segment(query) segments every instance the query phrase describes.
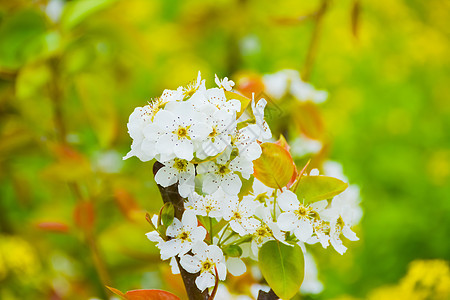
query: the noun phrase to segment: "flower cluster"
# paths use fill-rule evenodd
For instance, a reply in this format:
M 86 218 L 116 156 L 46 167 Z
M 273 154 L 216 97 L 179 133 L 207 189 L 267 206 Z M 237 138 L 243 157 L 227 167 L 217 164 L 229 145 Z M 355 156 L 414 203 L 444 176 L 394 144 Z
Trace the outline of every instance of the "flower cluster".
M 133 140 L 130 151 L 123 159 L 135 156 L 144 161 L 156 159 L 165 166 L 157 172 L 155 179 L 163 188 L 178 183 L 180 195 L 186 197 L 194 191 L 196 177 L 201 183 L 202 191 L 209 194 L 215 192 L 220 185 L 228 195 L 237 195 L 241 187 L 240 177 L 248 179 L 253 172 L 252 161 L 258 158 L 262 152 L 259 143 L 271 138 L 271 133 L 264 119 L 264 109 L 267 102 L 262 98 L 256 103 L 253 98 L 251 105 L 251 118 L 246 120 L 240 117 L 243 110 L 240 100 L 234 98 L 243 97 L 230 91 L 234 83 L 226 78 L 221 81 L 216 77 L 217 88 L 206 89 L 204 81 L 199 73 L 196 81 L 186 87 L 180 87 L 176 90 L 165 90 L 159 98 L 153 100 L 146 106 L 136 108 L 129 118 L 128 127 L 129 133 Z
M 338 196 L 331 200 L 307 201 L 292 183 L 276 188 L 270 187 L 254 173 L 254 161 L 262 158 L 262 144 L 269 141 L 272 135 L 264 117 L 264 110 L 267 103 L 264 99 L 245 101 L 244 97 L 232 91 L 234 83 L 226 78 L 220 81 L 216 76 L 217 88 L 206 89 L 200 74 L 195 82 L 186 87 L 181 87 L 176 90 L 165 90 L 161 96 L 145 106 L 136 108 L 129 119 L 128 128 L 133 141 L 130 151 L 125 158 L 135 156 L 144 161 L 155 159 L 163 165 L 155 175 L 156 182 L 164 188 L 177 183 L 179 194 L 185 199 L 184 212 L 180 220 L 174 216 L 168 227 L 161 223 L 161 216 L 155 215 L 151 222 L 155 230 L 146 235 L 160 250 L 162 260 L 171 259 L 172 272 L 179 273 L 179 266 L 190 273 L 199 273 L 196 279 L 196 285 L 202 291 L 216 284 L 216 279 L 225 280 L 227 272 L 238 277 L 246 271 L 246 265 L 243 260 L 258 260 L 259 249 L 267 242 L 275 240 L 290 246 L 297 244 L 304 249 L 304 244 L 320 243 L 325 249 L 330 245 L 341 254 L 346 251 L 341 236 L 353 241 L 358 239 L 351 228 L 355 219 L 349 203 Z M 317 169 L 303 177 L 320 177 Z

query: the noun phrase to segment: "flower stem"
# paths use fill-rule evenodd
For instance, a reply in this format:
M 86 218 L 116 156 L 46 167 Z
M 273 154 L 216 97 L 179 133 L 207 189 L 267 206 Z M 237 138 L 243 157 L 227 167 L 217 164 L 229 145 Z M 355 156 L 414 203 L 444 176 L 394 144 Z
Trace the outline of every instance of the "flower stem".
M 209 217 L 210 231 L 210 240 L 212 246 L 213 243 L 213 228 L 212 219 L 213 218 Z

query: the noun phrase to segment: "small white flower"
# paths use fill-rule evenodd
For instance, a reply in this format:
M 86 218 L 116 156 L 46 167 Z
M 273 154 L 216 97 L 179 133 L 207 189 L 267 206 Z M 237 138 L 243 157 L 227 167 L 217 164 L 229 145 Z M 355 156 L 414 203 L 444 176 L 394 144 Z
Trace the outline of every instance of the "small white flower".
M 225 202 L 226 204 L 226 199 L 234 196 L 229 196 L 223 192 L 222 188 L 220 188 L 212 194 L 208 195 L 200 195 L 195 192 L 191 193 L 188 197 L 188 202 L 186 205 L 187 209 L 191 209 L 196 215 L 207 216 L 213 218 L 221 218 L 223 215 L 222 209 Z
M 198 222 L 195 214 L 191 211 L 185 211 L 182 217 L 181 223 L 177 218 L 174 218 L 173 223 L 167 228 L 166 235 L 172 239 L 167 241 L 160 244 L 159 247 L 161 251 L 161 259 L 164 260 L 177 255 L 183 255 L 192 249 L 193 245 L 196 243 L 202 242 L 206 236 L 206 230 L 202 226 L 198 226 Z
M 203 291 L 207 288 L 215 285 L 215 276 L 218 275 L 219 280 L 225 280 L 226 276 L 226 268 L 225 261 L 222 250 L 217 245 L 207 245 L 204 243 L 198 243 L 191 249 L 195 256 L 187 255 L 181 256 L 180 264 L 187 272 L 192 273 L 200 272 L 200 275 L 196 278 L 195 282 L 199 290 Z
M 231 149 L 228 148 L 224 153 L 217 157 L 215 161 L 209 161 L 198 165 L 197 172 L 204 175 L 203 184 L 203 192 L 210 194 L 214 193 L 218 189 L 220 185 L 226 194 L 233 195 L 237 195 L 241 189 L 242 183 L 236 172 L 240 172 L 245 179 L 249 179 L 253 171 L 253 165 L 250 161 L 246 160 L 242 157 L 236 157 L 230 161 Z
M 318 216 L 318 212 L 315 210 L 323 209 L 327 202 L 326 200 L 316 202 L 309 205 L 305 205 L 299 202 L 296 194 L 288 190 L 280 194 L 277 200 L 280 207 L 284 212 L 279 215 L 277 221 L 280 229 L 284 231 L 293 231 L 294 234 L 300 241 L 305 242 L 313 235 L 314 231 L 313 225 L 316 215 Z
M 229 221 L 230 227 L 237 233 L 242 236 L 254 232 L 258 226 L 259 221 L 252 217 L 255 213 L 256 208 L 258 204 L 250 197 L 245 196 L 241 202 L 236 198 L 231 199 L 224 205 L 223 210 L 223 216 L 226 221 Z
M 212 130 L 208 135 L 205 140 L 202 141 L 202 149 L 206 156 L 213 156 L 218 154 L 224 151 L 227 146 L 231 143 L 231 134 L 235 127 L 235 113 L 231 114 L 223 110 L 216 109 L 211 115 L 207 117 L 207 123 Z
M 248 159 L 249 161 L 253 161 L 257 159 L 261 156 L 262 152 L 261 147 L 257 141 L 260 132 L 258 131 L 256 132 L 252 131 L 252 127 L 247 126 L 239 130 L 235 130 L 231 139 L 233 147 L 234 145 L 239 151 L 239 155 L 244 157 Z
M 195 168 L 193 164 L 188 161 L 184 159 L 175 158 L 166 162 L 165 162 L 163 167 L 159 169 L 155 176 L 155 180 L 160 186 L 167 187 L 176 183 L 179 182 L 178 188 L 179 192 L 182 197 L 187 197 L 190 192 L 192 191 L 195 186 L 194 180 L 195 178 Z
M 351 206 L 346 203 L 339 195 L 332 199 L 331 207 L 325 210 L 320 213 L 321 217 L 330 222 L 330 226 L 330 242 L 337 252 L 341 254 L 345 253 L 347 249 L 343 244 L 340 235 L 342 234 L 351 241 L 356 241 L 360 239 L 356 235 L 351 229 L 353 219 L 353 212 Z
M 231 91 L 233 86 L 236 84 L 231 80 L 227 80 L 229 79 L 227 77 L 224 77 L 221 81 L 218 77 L 216 73 L 215 78 L 215 82 L 218 86 L 219 87 L 225 89 L 227 91 Z
M 203 116 L 196 112 L 188 101 L 183 101 L 171 106 L 167 105 L 165 109 L 158 112 L 154 118 L 154 122 L 144 128 L 144 134 L 146 138 L 151 138 L 155 139 L 156 150 L 161 156 L 161 160 L 167 160 L 176 157 L 188 160 L 192 160 L 194 151 L 194 140 L 204 140 L 211 130 L 209 126 L 203 122 Z

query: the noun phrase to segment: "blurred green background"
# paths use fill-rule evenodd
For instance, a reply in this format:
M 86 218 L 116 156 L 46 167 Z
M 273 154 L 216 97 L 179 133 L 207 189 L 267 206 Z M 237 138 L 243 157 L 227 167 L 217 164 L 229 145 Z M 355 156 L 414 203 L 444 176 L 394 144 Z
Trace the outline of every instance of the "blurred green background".
M 322 17 L 309 80 L 316 86 L 329 92 L 329 100 L 320 107 L 327 132 L 332 141 L 329 157 L 342 163 L 350 181 L 361 186 L 364 216 L 356 231 L 362 240 L 350 244 L 348 252 L 342 256 L 329 249 L 316 251 L 320 279 L 325 285 L 325 292 L 312 298 L 329 299 L 344 295 L 363 298 L 375 288 L 397 282 L 405 275 L 409 262 L 418 259 L 450 259 L 450 2 L 437 0 L 402 0 L 278 1 L 234 0 L 194 1 L 96 0 L 74 1 L 0 1 L 0 299 L 86 299 L 90 297 L 106 298 L 101 281 L 122 290 L 141 288 L 165 288 L 179 294 L 180 284 L 172 283 L 166 264 L 160 264 L 157 250 L 144 236 L 151 228 L 144 222 L 144 211 L 157 212 L 161 203 L 151 171 L 151 164 L 133 159 L 122 161 L 131 143 L 126 126 L 128 116 L 136 106 L 143 106 L 150 98 L 159 96 L 165 88 L 173 89 L 195 78 L 199 69 L 212 87 L 214 73 L 237 80 L 242 73 L 258 74 L 271 73 L 287 68 L 303 71 L 315 24 L 312 14 L 324 1 L 328 4 Z

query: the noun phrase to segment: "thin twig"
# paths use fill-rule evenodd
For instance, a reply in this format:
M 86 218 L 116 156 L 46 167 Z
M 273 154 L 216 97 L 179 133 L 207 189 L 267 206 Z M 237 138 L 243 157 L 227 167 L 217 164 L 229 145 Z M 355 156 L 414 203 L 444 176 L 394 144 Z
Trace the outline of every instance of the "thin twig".
M 314 26 L 309 46 L 306 56 L 304 66 L 303 65 L 302 78 L 303 80 L 308 81 L 310 77 L 315 58 L 317 54 L 318 44 L 320 34 L 323 21 L 323 17 L 327 9 L 329 4 L 329 0 L 322 0 L 322 3 L 314 17 Z

